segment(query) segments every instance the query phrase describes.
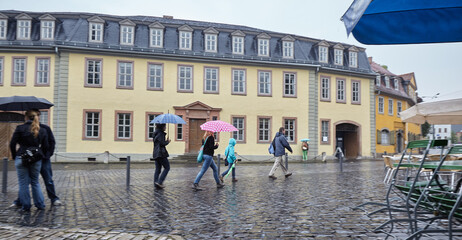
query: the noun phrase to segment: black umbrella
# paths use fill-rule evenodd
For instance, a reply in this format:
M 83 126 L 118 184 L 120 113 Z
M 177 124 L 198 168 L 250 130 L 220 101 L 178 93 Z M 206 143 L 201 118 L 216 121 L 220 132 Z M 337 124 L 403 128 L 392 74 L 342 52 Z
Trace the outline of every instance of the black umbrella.
M 48 109 L 53 106 L 53 104 L 47 100 L 43 98 L 38 98 L 34 96 L 12 96 L 10 97 L 0 97 L 0 110 L 7 111 L 26 111 L 32 109 Z

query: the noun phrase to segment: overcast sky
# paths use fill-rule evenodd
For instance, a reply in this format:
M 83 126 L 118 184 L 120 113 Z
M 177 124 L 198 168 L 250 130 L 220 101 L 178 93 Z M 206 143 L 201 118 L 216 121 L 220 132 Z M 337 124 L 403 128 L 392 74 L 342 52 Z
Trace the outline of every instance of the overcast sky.
M 443 96 L 448 94 L 452 95 L 456 92 L 462 93 L 461 69 L 462 43 L 426 44 L 415 45 L 383 46 L 363 45 L 356 41 L 353 36 L 347 38 L 344 26 L 340 19 L 353 0 L 287 0 L 283 1 L 267 0 L 149 0 L 73 0 L 69 1 L 57 0 L 32 0 L 10 1 L 2 0 L 0 8 L 4 10 L 16 10 L 50 12 L 88 12 L 121 15 L 138 15 L 157 16 L 170 15 L 178 19 L 196 20 L 241 25 L 268 30 L 350 44 L 366 48 L 367 55 L 372 56 L 374 61 L 382 65 L 387 65 L 391 72 L 398 75 L 411 72 L 415 73 L 420 96 L 432 96 L 438 93 Z

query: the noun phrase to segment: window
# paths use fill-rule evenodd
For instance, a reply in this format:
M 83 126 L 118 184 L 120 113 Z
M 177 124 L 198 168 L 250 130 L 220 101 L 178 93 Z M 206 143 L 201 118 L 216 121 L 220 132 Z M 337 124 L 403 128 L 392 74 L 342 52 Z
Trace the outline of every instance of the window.
M 120 32 L 120 44 L 125 45 L 133 45 L 134 41 L 134 27 L 132 26 L 123 26 L 122 24 Z
M 40 110 L 39 121 L 42 124 L 49 125 L 49 111 L 47 110 L 42 110 L 41 112 Z
M 343 65 L 343 50 L 339 49 L 334 49 L 334 63 L 337 65 Z
M 133 62 L 125 62 L 119 61 L 118 64 L 118 75 L 117 88 L 124 88 L 133 89 Z
M 330 78 L 326 77 L 321 77 L 321 101 L 330 101 Z
M 390 145 L 390 135 L 388 130 L 385 129 L 381 131 L 381 144 L 384 145 Z
M 337 79 L 337 88 L 336 101 L 341 103 L 345 103 L 346 101 L 345 91 L 346 87 L 345 84 L 345 80 L 343 79 Z
M 444 128 L 444 133 L 447 133 L 447 128 Z
M 269 40 L 267 39 L 258 39 L 258 55 L 261 56 L 269 56 Z
M 357 56 L 357 52 L 349 52 L 349 66 L 355 68 L 358 66 Z
M 0 86 L 4 85 L 3 84 L 3 80 L 4 64 L 4 58 L 2 57 L 0 57 Z
M 3 19 L 0 19 L 0 39 L 5 40 L 7 35 L 7 20 Z
M 12 85 L 26 85 L 26 58 L 13 58 L 13 78 Z
M 116 136 L 115 140 L 132 140 L 132 112 L 116 112 Z
M 214 132 L 213 135 L 216 141 L 219 141 L 219 139 L 218 136 L 219 138 L 218 132 Z M 217 116 L 213 116 L 212 119 L 213 121 L 218 120 L 218 117 Z
M 36 85 L 49 85 L 50 81 L 49 79 L 50 77 L 50 59 L 48 58 L 37 58 L 36 65 Z
M 389 115 L 393 115 L 393 101 L 394 100 L 390 99 L 388 101 L 388 113 Z
M 379 97 L 378 100 L 378 112 L 382 114 L 384 113 L 384 99 L 383 97 Z
M 296 97 L 296 74 L 294 73 L 284 73 L 284 96 L 291 97 Z
M 180 31 L 180 38 L 179 43 L 180 41 L 180 47 L 179 45 L 180 50 L 192 50 L 191 41 L 192 36 L 192 32 L 190 32 Z
M 218 78 L 218 68 L 206 68 L 208 67 L 204 68 L 204 92 L 207 93 L 218 93 L 218 86 L 219 82 Z
M 232 117 L 232 125 L 238 129 L 238 131 L 234 131 L 232 137 L 238 142 L 245 142 L 245 117 Z
M 395 90 L 399 90 L 399 80 L 398 79 L 394 79 L 394 88 Z
M 294 42 L 288 41 L 283 41 L 283 58 L 294 58 Z
M 155 131 L 155 124 L 150 122 L 156 117 L 162 114 L 163 113 L 155 113 L 150 112 L 146 113 L 146 131 L 147 135 L 146 137 L 146 141 L 152 141 L 153 139 L 153 135 Z
M 183 124 L 177 124 L 176 126 L 177 132 L 176 136 L 176 140 L 183 140 Z M 182 115 L 177 115 L 182 118 L 184 117 Z
M 358 81 L 352 80 L 352 103 L 355 104 L 360 104 L 361 100 L 360 99 L 360 92 L 361 90 L 360 85 L 360 81 Z
M 163 65 L 161 64 L 152 63 L 148 63 L 148 89 L 151 90 L 163 90 Z
M 87 59 L 86 62 L 86 77 L 85 86 L 90 87 L 101 87 L 102 85 L 102 60 L 98 59 Z
M 271 95 L 271 72 L 261 71 L 259 71 L 258 74 L 258 95 L 272 96 Z
M 438 128 L 438 133 L 441 133 L 442 129 L 440 128 Z
M 150 28 L 150 47 L 155 47 L 162 48 L 163 46 L 163 29 L 156 29 L 152 28 L 151 30 Z
M 397 113 L 399 117 L 399 113 L 402 112 L 402 102 L 401 101 L 397 101 Z
M 54 38 L 54 28 L 55 22 L 53 21 L 41 21 L 41 40 L 53 40 Z
M 258 117 L 258 142 L 269 142 L 270 140 L 271 119 L 272 118 L 262 117 Z
M 205 51 L 208 52 L 217 52 L 217 35 L 213 34 L 205 34 Z
M 376 86 L 380 86 L 381 84 L 381 76 L 379 75 L 377 76 L 376 77 L 376 81 L 375 79 Z
M 20 40 L 30 40 L 31 32 L 31 21 L 29 20 L 18 20 L 17 23 L 17 39 Z
M 390 84 L 389 77 L 387 76 L 385 76 L 385 82 L 386 88 L 390 88 Z
M 192 66 L 179 66 L 178 69 L 178 91 L 188 92 L 192 92 L 193 90 L 193 70 Z
M 294 118 L 284 118 L 284 120 L 285 136 L 287 137 L 287 141 L 290 142 L 296 142 L 296 119 Z
M 232 93 L 235 94 L 246 94 L 246 70 L 242 69 L 233 69 L 232 72 Z
M 233 36 L 232 38 L 233 48 L 233 54 L 244 54 L 244 37 Z
M 328 48 L 324 46 L 319 46 L 319 61 L 325 63 L 329 62 L 328 61 Z
M 330 142 L 330 138 L 329 140 L 330 134 L 330 120 L 321 120 L 321 144 L 329 144 Z
M 101 133 L 101 110 L 84 110 L 84 134 L 83 139 L 90 140 L 101 140 L 100 131 Z
M 89 41 L 92 42 L 103 42 L 103 24 L 101 23 L 90 23 L 89 32 Z

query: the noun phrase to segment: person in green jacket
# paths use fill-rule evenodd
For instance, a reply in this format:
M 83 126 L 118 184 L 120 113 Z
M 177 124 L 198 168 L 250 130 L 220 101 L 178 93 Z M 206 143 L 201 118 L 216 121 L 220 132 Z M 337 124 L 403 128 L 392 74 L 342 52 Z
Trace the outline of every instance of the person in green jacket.
M 236 144 L 236 140 L 234 138 L 230 138 L 229 140 L 229 144 L 225 150 L 225 161 L 229 162 L 228 163 L 228 169 L 223 172 L 220 176 L 221 183 L 222 181 L 223 183 L 223 178 L 232 168 L 232 180 L 233 182 L 237 182 L 238 181 L 235 176 L 235 167 L 232 167 L 234 162 L 236 161 L 235 150 L 234 148 Z

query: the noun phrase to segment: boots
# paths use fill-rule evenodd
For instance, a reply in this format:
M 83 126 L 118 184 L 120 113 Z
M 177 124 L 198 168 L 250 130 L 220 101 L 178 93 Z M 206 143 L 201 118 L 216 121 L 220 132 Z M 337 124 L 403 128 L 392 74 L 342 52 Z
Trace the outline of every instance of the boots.
M 199 184 L 195 183 L 194 183 L 192 188 L 197 191 L 203 190 L 199 187 Z

